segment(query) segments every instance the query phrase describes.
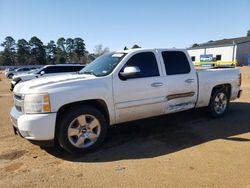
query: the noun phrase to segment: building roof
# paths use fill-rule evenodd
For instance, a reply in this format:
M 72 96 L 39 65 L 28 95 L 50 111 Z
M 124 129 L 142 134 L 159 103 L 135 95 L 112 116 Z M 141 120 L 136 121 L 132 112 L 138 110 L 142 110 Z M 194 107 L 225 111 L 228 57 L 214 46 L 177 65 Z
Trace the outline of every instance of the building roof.
M 235 44 L 239 44 L 247 42 L 250 42 L 250 36 L 246 36 L 248 37 L 241 37 L 235 38 L 225 39 L 213 41 L 214 40 L 209 41 L 205 43 L 198 44 L 198 46 L 187 48 L 190 49 L 204 48 L 206 47 L 223 46 L 233 45 Z

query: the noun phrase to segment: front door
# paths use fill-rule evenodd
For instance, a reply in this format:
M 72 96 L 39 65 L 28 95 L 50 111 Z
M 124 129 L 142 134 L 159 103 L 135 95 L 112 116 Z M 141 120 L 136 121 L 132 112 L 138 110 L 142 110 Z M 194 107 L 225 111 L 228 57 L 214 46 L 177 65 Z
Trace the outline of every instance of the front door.
M 122 80 L 118 75 L 114 75 L 113 83 L 114 91 L 114 97 L 116 116 L 117 117 L 116 122 L 118 123 L 149 117 L 156 116 L 162 114 L 164 108 L 163 104 L 165 100 L 164 85 L 164 78 L 161 74 L 161 70 L 158 62 L 155 53 L 151 52 L 139 52 L 131 57 L 119 72 L 123 72 L 125 67 L 136 67 L 140 69 L 140 73 L 136 75 L 125 80 Z

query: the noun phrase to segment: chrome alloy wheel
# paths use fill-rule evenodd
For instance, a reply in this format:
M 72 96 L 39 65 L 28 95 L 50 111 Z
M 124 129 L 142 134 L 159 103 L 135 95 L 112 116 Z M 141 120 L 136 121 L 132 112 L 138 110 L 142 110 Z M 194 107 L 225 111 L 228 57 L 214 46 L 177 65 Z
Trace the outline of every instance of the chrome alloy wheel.
M 214 101 L 214 109 L 217 114 L 221 114 L 225 112 L 223 111 L 225 111 L 228 104 L 228 100 L 226 94 L 225 94 L 221 92 L 222 93 L 218 93 L 215 98 Z
M 72 121 L 69 126 L 68 129 L 67 133 L 68 137 L 69 140 L 72 145 L 78 148 L 85 148 L 89 147 L 94 144 L 97 140 L 99 136 L 101 131 L 101 127 L 100 123 L 97 118 L 92 115 L 86 114 L 79 116 Z

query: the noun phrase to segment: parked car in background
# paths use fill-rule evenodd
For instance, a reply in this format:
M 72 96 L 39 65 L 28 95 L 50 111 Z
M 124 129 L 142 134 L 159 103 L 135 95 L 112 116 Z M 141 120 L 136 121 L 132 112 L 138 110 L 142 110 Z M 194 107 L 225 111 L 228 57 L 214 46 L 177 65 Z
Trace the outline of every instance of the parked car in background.
M 26 74 L 21 74 L 13 76 L 13 78 L 11 82 L 11 85 L 10 90 L 12 91 L 14 89 L 15 85 L 21 82 L 27 81 L 32 79 L 49 76 L 62 74 L 69 73 L 73 73 L 79 71 L 85 67 L 84 65 L 76 64 L 59 64 L 55 65 L 48 65 L 41 68 L 37 70 L 32 70 Z
M 5 72 L 5 74 L 10 71 L 13 71 L 18 68 L 13 67 L 11 68 L 6 68 L 4 72 Z
M 13 79 L 19 76 L 33 73 L 37 72 L 40 68 L 35 68 L 37 69 L 32 69 L 29 71 L 25 73 L 22 73 L 18 75 L 15 75 L 11 78 Z
M 176 49 L 134 49 L 114 52 L 101 56 L 88 65 L 77 74 L 72 74 L 42 78 L 18 84 L 14 90 L 14 104 L 10 113 L 11 120 L 14 127 L 15 132 L 34 143 L 40 145 L 44 144 L 48 146 L 55 142 L 68 152 L 79 153 L 92 150 L 102 143 L 110 125 L 156 116 L 178 112 L 194 108 L 207 107 L 211 115 L 216 118 L 221 117 L 226 113 L 230 101 L 240 97 L 241 93 L 241 74 L 239 68 L 224 68 L 195 70 L 192 62 L 186 50 Z
M 30 68 L 31 72 L 33 70 L 38 70 L 40 68 L 32 67 Z
M 25 73 L 31 70 L 30 68 L 26 67 L 20 67 L 22 68 L 18 68 L 13 70 L 9 69 L 10 70 L 5 72 L 5 76 L 10 79 L 15 75 L 22 74 L 20 73 Z

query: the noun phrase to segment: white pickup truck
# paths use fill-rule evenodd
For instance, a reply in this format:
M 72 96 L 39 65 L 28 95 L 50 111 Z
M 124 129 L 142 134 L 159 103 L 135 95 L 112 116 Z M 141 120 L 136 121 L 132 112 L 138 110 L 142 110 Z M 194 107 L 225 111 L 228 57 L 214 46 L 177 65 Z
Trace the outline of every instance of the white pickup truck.
M 186 50 L 172 49 L 133 49 L 113 52 L 100 57 L 88 65 L 77 74 L 47 77 L 33 80 L 18 84 L 14 89 L 14 105 L 10 114 L 11 119 L 15 132 L 34 143 L 40 145 L 49 145 L 56 142 L 64 149 L 69 152 L 75 153 L 84 152 L 94 149 L 103 142 L 109 126 L 124 122 L 172 113 L 179 112 L 185 110 L 207 106 L 211 114 L 215 117 L 221 117 L 226 111 L 230 101 L 240 97 L 241 74 L 238 68 L 211 69 L 205 70 L 195 70 L 188 54 Z

